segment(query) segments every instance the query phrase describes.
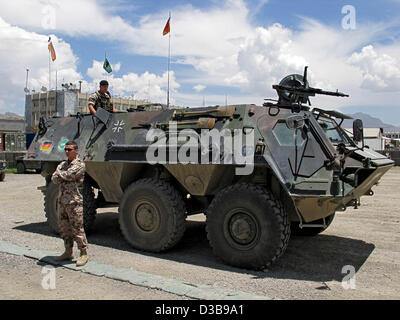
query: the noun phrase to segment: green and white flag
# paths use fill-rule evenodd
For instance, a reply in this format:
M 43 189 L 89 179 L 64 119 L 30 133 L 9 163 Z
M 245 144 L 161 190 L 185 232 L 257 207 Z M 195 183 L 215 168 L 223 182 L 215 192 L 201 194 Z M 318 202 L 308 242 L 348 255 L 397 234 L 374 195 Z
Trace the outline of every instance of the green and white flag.
M 103 69 L 104 68 L 106 72 L 110 73 L 112 72 L 112 68 L 110 63 L 109 62 L 107 58 L 106 57 L 103 65 Z

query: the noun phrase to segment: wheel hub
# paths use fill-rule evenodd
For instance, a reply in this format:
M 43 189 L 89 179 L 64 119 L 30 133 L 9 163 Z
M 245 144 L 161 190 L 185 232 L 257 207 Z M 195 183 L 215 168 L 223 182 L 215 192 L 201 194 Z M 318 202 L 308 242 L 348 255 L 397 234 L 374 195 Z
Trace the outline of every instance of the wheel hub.
M 232 237 L 234 241 L 238 243 L 243 245 L 247 245 L 251 243 L 255 238 L 257 233 L 257 229 L 255 221 L 252 217 L 245 213 L 236 213 L 231 219 L 229 225 L 229 230 Z
M 136 219 L 136 221 L 139 227 L 143 230 L 148 232 L 156 230 L 160 224 L 160 217 L 157 209 L 152 205 L 148 203 L 143 203 L 138 206 L 135 213 Z

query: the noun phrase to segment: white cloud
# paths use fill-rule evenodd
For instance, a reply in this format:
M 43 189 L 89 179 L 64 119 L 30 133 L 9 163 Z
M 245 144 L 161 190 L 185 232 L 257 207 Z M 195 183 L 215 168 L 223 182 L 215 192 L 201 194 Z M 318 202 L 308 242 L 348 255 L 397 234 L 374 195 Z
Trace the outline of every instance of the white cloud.
M 206 86 L 199 84 L 193 87 L 193 88 L 196 92 L 200 92 L 203 91 L 206 87 Z
M 41 35 L 36 33 L 27 31 L 19 27 L 12 26 L 6 22 L 0 17 L 0 41 L 2 44 L 2 50 L 0 50 L 0 95 L 4 101 L 16 101 L 20 104 L 14 112 L 18 112 L 22 114 L 24 109 L 23 100 L 24 94 L 23 90 L 26 84 L 26 69 L 29 68 L 29 80 L 28 87 L 37 91 L 43 86 L 49 88 L 49 52 L 47 47 L 48 41 L 48 36 Z M 60 83 L 64 77 L 69 82 L 73 82 L 82 78 L 76 67 L 78 59 L 74 54 L 69 44 L 52 34 L 52 41 L 56 51 L 57 57 L 56 61 L 51 63 L 52 88 L 55 88 L 55 74 L 58 69 L 58 79 Z
M 71 0 L 67 1 L 61 0 L 15 0 L 13 1 L 1 1 L 0 6 L 1 16 L 9 22 L 31 30 L 42 32 L 51 32 L 55 31 L 72 36 L 91 36 L 106 37 L 110 39 L 117 38 L 121 31 L 128 33 L 133 30 L 131 26 L 118 16 L 109 15 L 108 12 L 115 12 L 108 8 L 113 5 L 108 2 L 91 0 Z
M 104 63 L 104 61 L 102 62 L 94 60 L 93 61 L 92 67 L 87 70 L 87 74 L 90 78 L 95 79 L 101 79 L 105 78 L 109 75 L 108 74 L 103 67 Z M 119 62 L 115 64 L 111 64 L 111 65 L 113 72 L 117 72 L 119 71 L 121 67 L 121 63 Z
M 113 78 L 109 79 L 110 85 L 112 85 L 114 94 L 123 95 L 133 92 L 138 99 L 146 99 L 151 101 L 164 103 L 166 102 L 168 83 L 168 73 L 166 72 L 161 76 L 147 72 L 146 72 L 140 75 L 133 73 L 131 73 L 124 75 L 120 78 Z M 170 72 L 170 88 L 171 94 L 175 93 L 180 86 L 176 80 L 174 72 Z
M 236 44 L 239 42 L 251 32 L 251 27 L 247 21 L 248 9 L 242 0 L 227 0 L 221 5 L 205 9 L 199 9 L 189 5 L 180 6 L 174 9 L 171 20 L 171 42 L 172 54 L 176 56 L 195 57 L 205 57 L 212 58 L 222 54 L 225 55 L 235 51 Z M 146 54 L 163 55 L 167 52 L 168 44 L 167 37 L 162 37 L 161 33 L 165 23 L 166 19 L 165 13 L 156 13 L 144 17 L 140 20 L 135 37 L 132 36 L 126 39 L 132 51 Z M 160 44 L 155 47 L 154 43 Z
M 248 38 L 244 44 L 240 48 L 237 60 L 240 72 L 230 79 L 233 85 L 235 80 L 239 80 L 238 85 L 248 84 L 246 86 L 249 91 L 257 94 L 262 95 L 270 91 L 272 84 L 278 83 L 281 78 L 290 73 L 297 73 L 302 70 L 307 63 L 305 58 L 296 54 L 292 44 L 292 32 L 288 29 L 279 24 L 275 24 L 267 28 L 257 28 L 252 36 Z
M 67 1 L 57 0 L 16 0 L 0 2 L 0 15 L 10 23 L 32 30 L 43 32 L 53 32 L 47 25 L 48 15 L 53 14 L 55 23 L 54 27 L 57 32 L 71 36 L 87 36 L 116 41 L 120 41 L 128 51 L 146 55 L 165 55 L 168 48 L 167 37 L 163 37 L 162 33 L 167 17 L 165 13 L 155 13 L 144 16 L 133 26 L 117 15 L 113 15 L 116 10 L 109 10 L 109 2 L 90 0 L 71 0 Z M 174 9 L 171 21 L 172 49 L 174 55 L 189 56 L 202 56 L 213 57 L 218 53 L 228 53 L 234 50 L 236 41 L 251 32 L 251 28 L 247 21 L 248 9 L 242 0 L 226 0 L 224 4 L 208 9 L 198 9 L 190 5 L 182 5 Z M 50 13 L 46 10 L 47 6 L 53 9 Z
M 371 44 L 361 49 L 361 52 L 352 54 L 348 61 L 352 64 L 360 68 L 363 78 L 362 87 L 374 91 L 400 91 L 400 60 L 387 54 L 377 52 Z
M 107 79 L 110 85 L 109 90 L 115 96 L 120 96 L 122 97 L 134 95 L 134 99 L 147 100 L 154 102 L 166 103 L 167 92 L 168 88 L 168 73 L 166 72 L 160 76 L 152 73 L 146 72 L 140 75 L 133 73 L 124 74 L 120 77 L 116 77 L 115 74 L 108 74 L 103 68 L 103 63 L 95 60 L 94 59 L 92 67 L 87 70 L 87 75 L 93 80 L 89 82 L 85 81 L 82 84 L 82 88 L 83 92 L 93 92 L 98 89 L 99 83 L 102 79 Z M 176 80 L 174 72 L 170 71 L 170 90 L 173 95 L 180 86 Z M 118 63 L 112 66 L 115 71 L 119 70 L 122 64 Z M 174 99 L 170 99 L 173 103 Z
M 357 30 L 349 32 L 340 28 L 330 27 L 313 19 L 303 18 L 299 29 L 294 31 L 278 23 L 265 27 L 255 27 L 250 24 L 248 15 L 244 15 L 239 22 L 245 32 L 234 40 L 234 47 L 226 51 L 212 49 L 213 56 L 209 57 L 200 51 L 198 55 L 187 55 L 176 62 L 192 65 L 198 73 L 192 75 L 184 82 L 196 84 L 200 81 L 209 87 L 213 85 L 222 85 L 240 88 L 243 94 L 252 94 L 259 104 L 263 98 L 275 96 L 271 85 L 277 83 L 289 73 L 298 73 L 302 74 L 305 66 L 309 65 L 309 80 L 312 86 L 334 91 L 338 90 L 351 93 L 352 99 L 343 99 L 328 97 L 314 97 L 314 101 L 333 108 L 349 103 L 394 103 L 391 98 L 382 100 L 382 96 L 368 95 L 365 84 L 369 76 L 365 76 L 360 68 L 347 60 L 360 48 L 384 36 L 391 23 L 381 23 L 364 25 L 358 24 Z M 391 57 L 400 56 L 400 45 L 381 45 L 380 51 L 381 55 L 392 52 Z M 223 44 L 229 32 L 225 35 L 220 36 Z M 230 25 L 236 25 L 233 21 L 225 20 Z M 374 74 L 375 78 L 380 72 Z M 383 66 L 377 66 L 378 70 Z
M 252 13 L 253 15 L 258 14 L 261 9 L 270 1 L 268 0 L 259 0 L 256 6 L 252 11 Z

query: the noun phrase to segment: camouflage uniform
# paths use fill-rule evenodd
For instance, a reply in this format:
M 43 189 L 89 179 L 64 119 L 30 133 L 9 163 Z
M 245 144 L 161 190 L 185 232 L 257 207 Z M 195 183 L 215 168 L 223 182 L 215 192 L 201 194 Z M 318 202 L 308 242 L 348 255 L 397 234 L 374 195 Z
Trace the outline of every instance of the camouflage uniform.
M 85 169 L 85 165 L 83 161 L 77 158 L 71 162 L 67 161 L 62 162 L 57 168 L 52 177 L 52 182 L 59 185 L 60 193 L 57 201 L 58 207 L 59 219 L 58 219 L 60 235 L 64 239 L 65 247 L 69 248 L 73 247 L 73 241 L 76 241 L 79 249 L 87 249 L 87 241 L 83 225 L 83 198 L 79 190 L 79 186 L 82 185 Z
M 88 104 L 93 104 L 96 111 L 100 107 L 104 109 L 109 112 L 113 112 L 113 105 L 111 102 L 111 96 L 109 92 L 108 91 L 104 94 L 100 93 L 100 91 L 96 91 L 96 92 L 90 95 Z

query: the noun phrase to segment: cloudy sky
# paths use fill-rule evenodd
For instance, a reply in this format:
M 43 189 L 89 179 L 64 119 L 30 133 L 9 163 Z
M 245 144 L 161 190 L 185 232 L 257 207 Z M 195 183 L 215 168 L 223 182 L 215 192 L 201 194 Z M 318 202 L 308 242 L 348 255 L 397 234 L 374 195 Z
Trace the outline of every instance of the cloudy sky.
M 303 73 L 304 66 L 309 66 L 309 80 L 312 86 L 349 93 L 351 98 L 319 97 L 312 100 L 313 106 L 350 111 L 365 111 L 391 124 L 400 125 L 400 0 L 346 0 L 297 1 L 293 0 L 194 0 L 190 1 L 168 0 L 161 1 L 141 0 L 96 1 L 92 0 L 0 0 L 0 112 L 13 112 L 24 115 L 24 90 L 26 79 L 26 69 L 29 68 L 28 89 L 39 91 L 42 86 L 49 87 L 49 54 L 46 41 L 51 36 L 57 55 L 56 61 L 51 63 L 51 89 L 56 88 L 55 75 L 57 69 L 58 87 L 64 82 L 77 84 L 82 79 L 84 92 L 94 92 L 100 79 L 108 79 L 113 96 L 137 98 L 166 103 L 169 35 L 163 37 L 162 32 L 171 11 L 171 70 L 170 77 L 171 101 L 176 105 L 195 106 L 225 104 L 253 103 L 262 104 L 264 98 L 276 97 L 271 86 L 290 73 Z M 108 75 L 103 68 L 105 53 L 114 71 Z

